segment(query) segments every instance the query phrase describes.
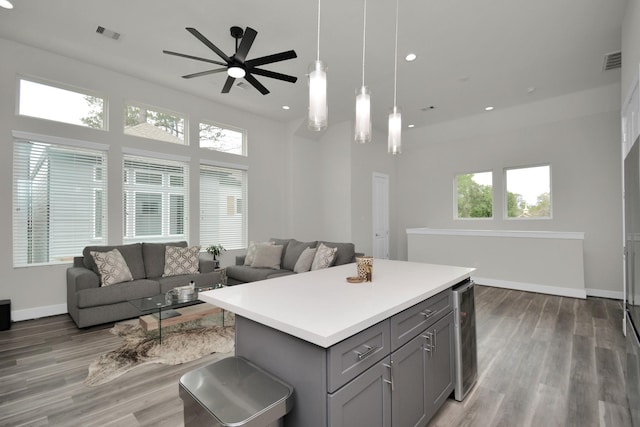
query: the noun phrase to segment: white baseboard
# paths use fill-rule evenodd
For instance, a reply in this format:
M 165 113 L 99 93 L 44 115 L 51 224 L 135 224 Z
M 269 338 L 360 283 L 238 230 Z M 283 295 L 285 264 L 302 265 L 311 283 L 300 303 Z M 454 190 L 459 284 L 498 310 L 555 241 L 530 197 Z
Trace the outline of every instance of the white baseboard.
M 625 294 L 621 291 L 611 291 L 596 289 L 586 289 L 587 295 L 593 297 L 598 297 L 612 299 L 623 300 Z
M 570 297 L 575 298 L 586 299 L 587 293 L 585 289 L 581 289 L 569 288 L 528 283 L 509 281 L 488 278 L 478 277 L 472 277 L 477 284 L 510 289 L 547 294 Z
M 15 322 L 20 321 L 39 318 L 67 313 L 67 304 L 58 304 L 56 305 L 44 306 L 12 311 L 11 314 L 11 320 Z

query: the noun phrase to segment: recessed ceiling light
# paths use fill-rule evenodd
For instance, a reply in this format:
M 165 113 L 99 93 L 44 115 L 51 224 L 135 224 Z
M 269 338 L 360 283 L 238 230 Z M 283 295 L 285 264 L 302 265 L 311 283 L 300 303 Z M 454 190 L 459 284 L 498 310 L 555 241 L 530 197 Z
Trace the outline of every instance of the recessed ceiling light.
M 410 54 L 406 55 L 405 59 L 407 62 L 411 62 L 415 60 L 417 57 L 417 55 L 413 53 L 408 53 Z
M 410 128 L 414 128 L 416 126 L 414 124 L 410 124 L 406 127 Z
M 13 9 L 14 6 L 13 5 L 9 0 L 0 0 L 0 7 L 7 9 Z
M 487 106 L 486 108 L 485 106 L 485 111 L 491 111 L 495 108 L 492 106 Z
M 283 105 L 282 108 L 284 110 L 290 110 L 290 106 L 286 105 Z

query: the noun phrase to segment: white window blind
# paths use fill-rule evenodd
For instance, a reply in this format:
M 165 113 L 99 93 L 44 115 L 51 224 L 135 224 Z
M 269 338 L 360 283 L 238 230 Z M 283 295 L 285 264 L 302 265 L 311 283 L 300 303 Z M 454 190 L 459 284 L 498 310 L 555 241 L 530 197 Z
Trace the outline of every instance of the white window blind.
M 227 250 L 247 248 L 247 171 L 245 170 L 200 164 L 200 243 L 203 247 L 220 244 Z
M 187 163 L 168 160 L 125 155 L 123 169 L 123 210 L 124 238 L 125 242 L 150 241 L 187 240 L 188 232 L 188 167 Z
M 13 223 L 14 266 L 70 262 L 74 256 L 81 255 L 84 246 L 106 244 L 107 232 L 107 181 L 106 177 L 107 163 L 106 152 L 63 145 L 22 140 L 16 140 L 14 144 Z

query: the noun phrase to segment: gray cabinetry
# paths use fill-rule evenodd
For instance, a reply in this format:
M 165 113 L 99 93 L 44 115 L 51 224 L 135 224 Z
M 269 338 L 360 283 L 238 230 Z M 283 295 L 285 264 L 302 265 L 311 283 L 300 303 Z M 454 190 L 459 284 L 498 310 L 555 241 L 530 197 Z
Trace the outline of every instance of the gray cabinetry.
M 336 392 L 328 395 L 329 425 L 332 427 L 354 427 L 358 426 L 375 427 L 392 427 L 390 374 L 389 356 L 379 362 Z
M 284 419 L 284 427 L 368 427 L 373 426 L 396 427 L 425 426 L 454 388 L 454 333 L 451 288 L 440 293 L 327 348 L 321 347 L 238 315 L 236 317 L 236 355 L 244 357 L 294 387 L 294 407 Z

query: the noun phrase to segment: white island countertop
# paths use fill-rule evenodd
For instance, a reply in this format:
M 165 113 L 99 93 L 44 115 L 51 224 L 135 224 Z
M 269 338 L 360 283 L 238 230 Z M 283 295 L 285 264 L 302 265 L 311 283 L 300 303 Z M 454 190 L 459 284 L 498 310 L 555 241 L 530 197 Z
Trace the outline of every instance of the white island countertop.
M 412 262 L 375 259 L 373 263 L 373 282 L 353 284 L 346 282 L 346 277 L 357 276 L 356 263 L 261 281 L 232 286 L 200 293 L 198 298 L 244 317 L 325 348 L 329 347 L 438 293 L 471 276 L 473 268 L 438 265 Z

